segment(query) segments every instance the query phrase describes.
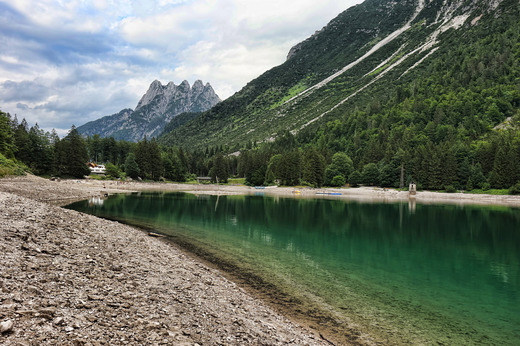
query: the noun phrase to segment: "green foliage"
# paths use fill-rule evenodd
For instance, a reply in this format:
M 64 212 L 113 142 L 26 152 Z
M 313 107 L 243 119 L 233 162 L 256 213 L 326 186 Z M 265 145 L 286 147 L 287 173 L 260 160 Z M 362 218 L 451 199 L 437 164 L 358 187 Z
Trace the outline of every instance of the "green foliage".
M 135 154 L 131 151 L 126 158 L 125 163 L 125 172 L 127 176 L 133 179 L 137 179 L 139 176 L 140 172 L 140 168 L 137 162 Z
M 275 154 L 277 155 L 273 155 L 269 161 L 267 168 L 265 180 L 265 184 L 268 185 L 272 184 L 276 181 L 275 180 L 280 178 L 280 166 L 282 158 L 282 154 Z
M 520 195 L 520 182 L 517 183 L 509 188 L 508 193 L 508 194 L 513 195 Z
M 122 165 L 124 162 L 126 157 L 130 151 L 135 150 L 136 144 L 124 141 L 117 141 L 112 137 L 102 138 L 98 135 L 95 135 L 86 139 L 88 152 L 91 161 L 98 162 L 111 162 L 116 165 Z
M 157 179 L 162 175 L 171 180 L 183 180 L 187 176 L 205 176 L 227 167 L 229 175 L 243 177 L 248 185 L 274 184 L 297 185 L 302 179 L 314 186 L 329 185 L 340 182 L 336 177 L 343 177 L 353 186 L 363 183 L 397 188 L 402 182 L 415 180 L 420 188 L 440 190 L 451 186 L 455 189 L 505 190 L 520 181 L 520 21 L 520 9 L 517 2 L 502 1 L 495 10 L 476 8 L 471 18 L 484 14 L 475 25 L 464 24 L 460 29 L 450 29 L 439 34 L 435 51 L 417 50 L 438 27 L 437 14 L 443 4 L 439 1 L 430 2 L 411 24 L 411 28 L 321 88 L 314 88 L 295 101 L 286 101 L 353 62 L 393 31 L 407 22 L 415 10 L 416 1 L 401 1 L 386 9 L 386 2 L 367 1 L 341 14 L 321 31 L 295 48 L 291 58 L 247 84 L 242 90 L 207 112 L 197 115 L 182 114 L 171 123 L 169 133 L 157 140 L 164 148 L 147 140 L 133 144 L 97 137 L 87 138 L 89 158 L 120 165 L 134 150 L 144 178 Z M 44 151 L 35 148 L 50 148 L 55 171 L 65 172 L 67 155 L 60 140 L 41 141 L 42 131 L 28 129 L 27 123 L 11 124 L 11 138 L 3 123 L 0 127 L 0 150 L 11 150 L 16 158 L 39 171 L 48 165 L 39 163 Z M 402 57 L 402 64 L 388 68 Z M 13 144 L 8 149 L 1 143 L 9 143 Z M 191 150 L 177 149 L 179 145 Z
M 379 184 L 379 177 L 380 173 L 378 168 L 376 164 L 374 163 L 370 163 L 366 165 L 365 165 L 361 174 L 362 179 L 361 177 L 363 183 L 369 185 L 374 186 Z
M 457 192 L 457 189 L 451 185 L 449 185 L 445 187 L 445 192 L 449 193 L 453 193 Z
M 182 182 L 186 181 L 187 177 L 187 163 L 186 158 L 184 153 L 181 148 L 178 152 L 172 148 L 171 148 L 164 152 L 161 153 L 161 158 L 163 165 L 164 177 L 167 179 L 178 182 Z
M 227 183 L 229 175 L 228 165 L 222 153 L 220 152 L 216 154 L 213 160 L 213 166 L 210 171 L 210 175 L 212 179 L 212 182 Z M 264 177 L 262 173 L 262 176 L 257 179 L 261 180 L 260 184 L 262 184 Z M 252 178 L 256 181 L 257 177 Z
M 54 144 L 54 156 L 56 168 L 56 173 L 61 176 L 68 176 L 76 178 L 82 178 L 89 175 L 90 171 L 87 165 L 88 159 L 88 155 L 85 141 L 79 134 L 74 125 L 67 136 L 61 140 L 57 139 Z
M 228 178 L 228 184 L 233 185 L 244 185 L 245 183 L 245 178 Z
M 322 154 L 313 146 L 310 146 L 305 149 L 303 156 L 303 180 L 315 187 L 321 187 L 324 181 L 325 167 L 325 160 Z
M 285 102 L 302 92 L 309 87 L 304 81 L 300 81 L 299 83 L 290 88 L 285 96 L 279 101 L 270 106 L 271 109 L 273 109 L 280 106 L 281 105 Z M 307 78 L 308 81 L 311 78 Z
M 120 178 L 122 173 L 120 169 L 112 163 L 109 162 L 105 164 L 105 171 L 106 175 L 107 175 L 114 178 Z
M 16 176 L 25 175 L 25 171 L 26 167 L 17 163 L 11 159 L 6 158 L 1 152 L 0 154 L 0 177 L 11 176 L 11 175 Z
M 336 175 L 331 181 L 330 185 L 334 187 L 341 187 L 345 185 L 346 184 L 346 180 L 344 176 L 342 175 Z
M 142 178 L 154 180 L 159 180 L 163 171 L 163 164 L 161 160 L 161 156 L 160 149 L 154 137 L 150 141 L 145 137 L 143 140 L 138 142 L 136 147 L 135 154 L 140 170 L 140 174 Z
M 10 115 L 0 111 L 0 154 L 4 155 L 5 157 L 12 158 L 14 157 L 13 151 L 15 147 L 14 146 L 14 142 L 13 131 L 11 127 L 11 120 Z
M 433 54 L 426 56 L 429 52 L 413 52 L 440 25 L 435 22 L 441 3 L 435 0 L 419 14 L 409 30 L 321 88 L 315 88 L 293 102 L 284 103 L 291 97 L 342 68 L 362 55 L 394 29 L 407 21 L 415 8 L 415 2 L 405 1 L 395 5 L 390 13 L 381 9 L 382 2 L 367 2 L 338 16 L 320 33 L 296 47 L 294 55 L 286 62 L 252 81 L 241 91 L 210 110 L 186 122 L 161 139 L 161 143 L 183 144 L 193 148 L 212 148 L 226 146 L 234 151 L 247 148 L 260 154 L 240 155 L 237 171 L 249 183 L 259 183 L 262 175 L 268 184 L 278 180 L 283 184 L 297 184 L 302 177 L 312 185 L 320 185 L 311 173 L 320 169 L 308 163 L 307 146 L 316 147 L 325 160 L 324 183 L 329 186 L 336 175 L 343 175 L 348 181 L 353 170 L 363 171 L 365 166 L 371 164 L 369 183 L 389 187 L 400 187 L 402 173 L 425 189 L 440 190 L 448 186 L 458 189 L 483 187 L 487 183 L 494 188 L 508 188 L 520 179 L 519 127 L 520 91 L 517 84 L 520 77 L 520 9 L 513 2 L 505 1 L 492 13 L 485 13 L 476 25 L 465 25 L 457 30 L 448 30 L 439 35 L 437 49 Z M 336 153 L 343 153 L 352 160 L 350 172 L 341 173 L 333 159 Z M 291 163 L 283 157 L 296 151 L 300 151 L 301 158 Z M 346 102 L 344 98 L 365 87 L 367 87 Z M 283 155 L 279 162 L 269 162 L 274 155 Z M 475 8 L 474 19 L 480 15 L 481 8 Z M 399 65 L 388 67 L 406 56 Z M 259 148 L 254 143 L 266 141 Z M 381 79 L 375 80 L 374 70 Z M 376 179 L 376 168 L 380 171 Z
M 356 170 L 357 171 L 352 172 L 348 179 L 349 184 L 353 187 L 358 187 L 359 185 L 362 181 L 362 176 L 360 172 Z
M 392 163 L 383 165 L 380 171 L 380 186 L 385 187 L 400 187 L 400 168 L 394 160 Z
M 294 186 L 300 184 L 301 168 L 301 155 L 299 149 L 294 149 L 283 153 L 278 168 L 278 177 L 280 180 L 282 185 L 290 186 Z
M 335 153 L 332 157 L 332 161 L 325 171 L 325 185 L 338 186 L 336 181 L 334 184 L 333 180 L 338 176 L 343 177 L 345 181 L 348 176 L 350 175 L 353 170 L 353 163 L 349 156 L 342 152 L 338 152 L 340 153 Z
M 489 189 L 485 190 L 481 189 L 474 189 L 470 191 L 466 191 L 466 193 L 475 194 L 479 194 L 498 195 L 507 195 L 509 194 L 509 190 L 507 189 Z
M 246 150 L 241 153 L 238 159 L 238 167 L 237 167 L 239 176 L 245 177 L 245 181 L 247 185 L 256 186 L 263 185 L 265 180 L 267 171 L 268 161 L 270 157 L 269 153 L 265 151 L 255 150 Z

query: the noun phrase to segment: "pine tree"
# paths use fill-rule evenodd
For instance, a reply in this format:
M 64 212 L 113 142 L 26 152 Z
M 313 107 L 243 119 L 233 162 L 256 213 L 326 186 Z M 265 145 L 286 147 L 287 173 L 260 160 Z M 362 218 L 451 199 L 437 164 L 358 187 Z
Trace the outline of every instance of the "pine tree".
M 362 179 L 361 173 L 360 172 L 356 170 L 357 171 L 352 172 L 349 177 L 348 179 L 348 183 L 353 187 L 357 187 L 361 183 Z
M 514 156 L 509 148 L 502 144 L 498 149 L 495 156 L 493 170 L 491 173 L 491 184 L 493 187 L 505 189 L 510 187 L 514 185 L 516 181 L 515 180 L 516 175 L 515 168 Z
M 370 163 L 366 165 L 365 165 L 361 174 L 363 183 L 373 186 L 379 184 L 380 173 L 378 168 L 376 164 L 374 163 Z
M 16 149 L 15 153 L 15 157 L 20 161 L 28 165 L 30 164 L 31 156 L 31 152 L 32 150 L 28 132 L 28 124 L 24 118 L 21 123 L 16 127 L 14 134 L 15 147 Z
M 282 158 L 282 154 L 275 154 L 277 155 L 273 155 L 269 161 L 266 173 L 265 182 L 266 184 L 270 184 L 274 183 L 274 181 L 280 177 L 279 170 L 279 166 Z
M 287 152 L 283 153 L 278 166 L 278 172 L 282 185 L 293 186 L 299 184 L 301 175 L 301 157 L 300 153 L 298 149 L 294 149 Z
M 315 187 L 320 187 L 323 185 L 325 173 L 325 160 L 323 156 L 318 151 L 315 147 L 311 146 L 306 149 L 304 154 L 303 173 L 303 179 L 307 182 Z
M 88 154 L 86 144 L 84 140 L 79 133 L 74 125 L 73 125 L 68 135 L 64 138 L 63 142 L 65 143 L 66 160 L 65 162 L 66 174 L 76 178 L 82 178 L 85 176 L 90 174 L 90 171 L 87 165 L 88 161 Z
M 178 151 L 178 157 L 182 166 L 182 168 L 184 171 L 184 173 L 190 172 L 190 168 L 188 162 L 188 160 L 184 151 L 182 147 L 180 147 Z
M 149 143 L 145 135 L 143 140 L 138 142 L 135 152 L 135 158 L 138 163 L 140 169 L 140 173 L 139 173 L 142 178 L 151 178 L 152 174 L 152 167 L 148 149 Z
M 160 178 L 162 171 L 162 164 L 161 160 L 160 149 L 154 137 L 148 144 L 148 158 L 150 166 L 150 172 L 152 180 L 157 180 Z
M 213 166 L 210 173 L 213 182 L 226 183 L 227 183 L 228 177 L 228 170 L 227 163 L 221 152 L 218 152 L 215 156 L 213 160 Z M 262 180 L 263 182 L 263 178 L 262 176 Z
M 14 147 L 14 139 L 13 132 L 11 126 L 11 122 L 9 114 L 0 111 L 0 154 L 4 155 L 5 157 L 10 159 L 14 157 L 13 151 Z
M 136 155 L 132 152 L 130 152 L 127 156 L 125 162 L 125 172 L 127 176 L 133 179 L 137 179 L 139 176 L 140 172 L 140 168 L 136 160 Z

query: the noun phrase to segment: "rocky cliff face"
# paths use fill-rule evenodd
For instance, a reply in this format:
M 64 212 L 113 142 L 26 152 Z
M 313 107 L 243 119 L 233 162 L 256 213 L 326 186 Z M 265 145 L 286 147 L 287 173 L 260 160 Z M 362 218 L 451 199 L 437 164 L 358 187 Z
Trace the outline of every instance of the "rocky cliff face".
M 134 110 L 126 109 L 116 114 L 101 118 L 78 127 L 80 133 L 86 135 L 98 134 L 103 137 L 113 137 L 121 140 L 138 141 L 145 137 L 155 137 L 161 134 L 167 124 L 176 116 L 182 113 L 194 113 L 206 111 L 221 101 L 209 83 L 204 84 L 199 79 L 192 86 L 185 80 L 178 86 L 171 82 L 163 86 L 160 81 L 153 81 L 148 90 L 140 100 Z

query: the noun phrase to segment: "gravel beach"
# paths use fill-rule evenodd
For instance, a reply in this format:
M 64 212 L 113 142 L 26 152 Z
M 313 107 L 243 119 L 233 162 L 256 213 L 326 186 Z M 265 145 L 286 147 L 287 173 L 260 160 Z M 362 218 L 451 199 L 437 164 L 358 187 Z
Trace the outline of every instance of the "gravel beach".
M 197 345 L 326 345 L 330 343 L 321 338 L 318 332 L 307 329 L 290 321 L 226 278 L 217 270 L 207 266 L 186 254 L 174 245 L 163 241 L 135 228 L 61 208 L 57 204 L 66 204 L 71 201 L 120 191 L 101 182 L 71 181 L 54 182 L 33 176 L 0 179 L 0 345 L 104 345 Z
M 224 186 L 82 180 L 53 181 L 29 175 L 24 177 L 4 178 L 0 182 L 0 345 L 42 345 L 49 344 L 68 345 L 198 345 L 329 345 L 335 343 L 372 344 L 376 343 L 370 336 L 357 333 L 355 326 L 350 326 L 351 335 L 337 341 L 315 325 L 296 323 L 302 319 L 290 320 L 252 292 L 230 280 L 228 276 L 172 244 L 136 228 L 59 207 L 75 201 L 108 194 L 135 191 L 183 191 L 199 194 L 254 194 L 260 191 L 247 186 Z M 493 204 L 520 206 L 520 197 L 418 192 L 415 198 L 410 199 L 407 192 L 369 187 L 352 189 L 270 188 L 261 191 L 267 195 L 289 196 L 297 198 L 344 198 L 368 201 L 403 201 L 417 203 Z

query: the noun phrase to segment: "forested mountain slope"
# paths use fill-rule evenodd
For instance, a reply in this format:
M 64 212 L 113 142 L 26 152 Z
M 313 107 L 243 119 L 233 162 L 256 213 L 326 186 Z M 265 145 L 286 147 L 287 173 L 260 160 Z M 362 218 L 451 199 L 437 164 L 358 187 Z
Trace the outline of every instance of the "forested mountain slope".
M 362 120 L 376 130 L 384 121 L 384 132 L 377 135 L 388 136 L 390 130 L 404 124 L 408 129 L 413 121 L 414 129 L 421 120 L 424 126 L 431 120 L 456 128 L 465 123 L 468 131 L 475 138 L 511 115 L 517 98 L 519 1 L 500 1 L 407 1 L 368 0 L 340 14 L 320 31 L 292 49 L 285 63 L 268 71 L 248 84 L 232 97 L 161 138 L 161 143 L 184 145 L 201 148 L 210 145 L 227 145 L 232 148 L 250 141 L 271 141 L 285 129 L 297 133 L 310 126 L 315 130 L 317 126 L 331 119 Z M 427 112 L 437 114 L 436 118 L 424 113 L 421 119 L 414 119 L 417 105 L 428 108 Z M 505 99 L 496 93 L 506 92 L 514 98 Z M 487 115 L 496 106 L 500 114 Z M 436 100 L 435 104 L 424 104 L 425 99 Z M 408 120 L 394 118 L 397 111 L 402 119 L 405 113 Z M 495 100 L 493 106 L 490 100 L 484 102 L 489 96 Z M 463 104 L 467 109 L 458 109 L 457 104 Z

